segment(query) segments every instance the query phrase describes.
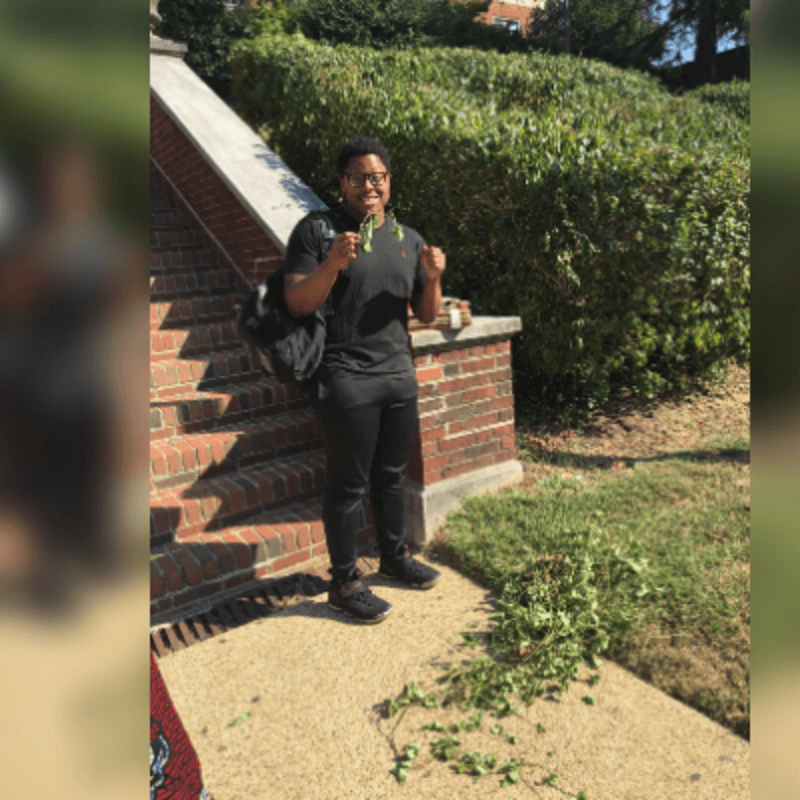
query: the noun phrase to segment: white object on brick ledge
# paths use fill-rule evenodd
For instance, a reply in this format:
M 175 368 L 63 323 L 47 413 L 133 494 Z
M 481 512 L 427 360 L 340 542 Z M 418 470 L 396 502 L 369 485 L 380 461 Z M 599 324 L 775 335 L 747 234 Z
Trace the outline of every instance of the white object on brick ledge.
M 410 332 L 409 336 L 411 348 L 414 355 L 430 352 L 489 343 L 495 341 L 509 340 L 515 334 L 522 330 L 521 317 L 514 317 L 473 316 L 472 324 L 457 330 L 428 329 L 416 330 Z

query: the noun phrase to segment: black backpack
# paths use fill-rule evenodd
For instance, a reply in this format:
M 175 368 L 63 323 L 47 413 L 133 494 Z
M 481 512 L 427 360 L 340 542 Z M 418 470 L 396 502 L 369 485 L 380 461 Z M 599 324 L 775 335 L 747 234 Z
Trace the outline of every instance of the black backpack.
M 285 264 L 253 289 L 234 310 L 237 320 L 240 337 L 248 346 L 256 363 L 268 376 L 307 392 L 310 388 L 321 361 L 325 343 L 326 326 L 324 317 L 319 309 L 313 314 L 297 318 L 290 314 L 285 303 L 283 285 L 285 273 Z M 312 216 L 322 230 L 322 245 L 319 256 L 319 264 L 328 256 L 335 233 L 325 212 L 314 212 Z

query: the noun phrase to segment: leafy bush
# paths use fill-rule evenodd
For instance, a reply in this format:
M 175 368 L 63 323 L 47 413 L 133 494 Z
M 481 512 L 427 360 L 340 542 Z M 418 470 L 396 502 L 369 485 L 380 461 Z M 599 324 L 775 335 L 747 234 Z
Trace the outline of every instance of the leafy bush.
M 429 0 L 392 0 L 380 4 L 375 0 L 297 0 L 294 4 L 301 30 L 308 38 L 327 41 L 333 44 L 350 44 L 358 46 L 387 47 L 402 47 L 429 41 L 426 29 L 433 15 L 433 3 Z
M 704 85 L 687 93 L 687 97 L 695 98 L 704 103 L 712 104 L 717 108 L 722 107 L 743 121 L 749 124 L 750 120 L 750 83 L 737 80 L 727 83 Z
M 282 0 L 274 0 L 272 7 L 260 4 L 252 8 L 246 5 L 239 6 L 230 12 L 221 0 L 160 0 L 158 10 L 163 21 L 153 30 L 156 35 L 188 45 L 185 61 L 201 77 L 223 96 L 227 94 L 230 78 L 230 49 L 232 44 L 239 39 L 273 34 L 294 32 L 296 26 L 293 14 L 283 5 Z
M 471 300 L 476 313 L 522 316 L 523 332 L 514 342 L 517 389 L 546 407 L 578 412 L 604 399 L 619 384 L 642 394 L 685 387 L 724 360 L 749 353 L 749 127 L 712 104 L 671 96 L 651 77 L 586 60 L 536 53 L 503 55 L 489 52 L 433 49 L 386 50 L 320 45 L 298 35 L 241 42 L 233 49 L 234 95 L 240 113 L 267 137 L 280 156 L 330 204 L 339 200 L 334 161 L 342 142 L 359 132 L 380 138 L 392 152 L 394 198 L 400 218 L 448 253 L 444 291 Z
M 332 44 L 348 44 L 379 49 L 424 46 L 477 47 L 505 52 L 527 47 L 527 43 L 519 35 L 474 21 L 476 14 L 487 10 L 489 3 L 484 0 L 448 3 L 437 0 L 389 0 L 383 3 L 376 0 L 294 0 L 292 7 L 304 35 L 310 39 L 327 41 Z

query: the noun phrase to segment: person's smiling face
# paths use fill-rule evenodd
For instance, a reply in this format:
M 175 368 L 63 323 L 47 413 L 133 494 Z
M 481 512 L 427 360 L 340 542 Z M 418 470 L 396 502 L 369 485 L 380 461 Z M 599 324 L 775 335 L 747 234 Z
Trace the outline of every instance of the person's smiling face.
M 344 176 L 340 178 L 340 185 L 345 196 L 345 203 L 352 215 L 360 221 L 370 212 L 376 214 L 382 222 L 384 217 L 384 209 L 390 198 L 390 177 L 383 161 L 376 155 L 365 155 L 351 158 L 344 172 Z M 347 177 L 353 175 L 375 175 L 385 174 L 384 182 L 379 186 L 374 186 L 366 179 L 364 185 L 357 188 L 351 186 Z

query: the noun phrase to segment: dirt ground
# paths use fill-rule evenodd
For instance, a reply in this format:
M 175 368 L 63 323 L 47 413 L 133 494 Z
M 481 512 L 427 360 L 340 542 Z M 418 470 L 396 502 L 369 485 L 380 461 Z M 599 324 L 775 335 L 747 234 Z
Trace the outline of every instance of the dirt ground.
M 679 400 L 655 401 L 637 403 L 632 400 L 620 400 L 599 411 L 579 430 L 567 430 L 545 425 L 517 425 L 517 434 L 532 461 L 526 477 L 529 483 L 550 475 L 567 473 L 576 469 L 619 469 L 630 465 L 636 460 L 683 452 L 718 454 L 749 441 L 750 411 L 750 368 L 733 365 L 726 377 L 703 392 L 698 392 Z M 520 457 L 525 458 L 526 452 L 520 452 Z

